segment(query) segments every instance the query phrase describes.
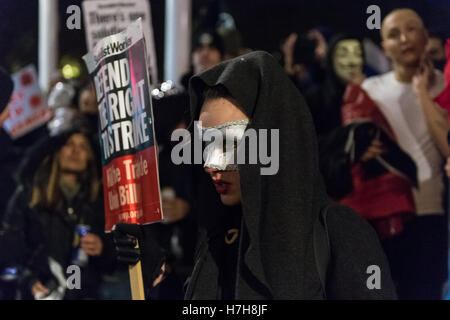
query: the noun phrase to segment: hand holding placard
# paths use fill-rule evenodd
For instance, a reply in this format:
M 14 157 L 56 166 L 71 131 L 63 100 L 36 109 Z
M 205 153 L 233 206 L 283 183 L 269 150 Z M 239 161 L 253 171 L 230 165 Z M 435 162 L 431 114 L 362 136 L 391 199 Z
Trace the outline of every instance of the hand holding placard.
M 147 287 L 153 286 L 153 282 L 160 274 L 160 270 L 166 259 L 166 253 L 163 248 L 159 246 L 157 241 L 158 235 L 157 225 L 155 224 L 141 226 L 136 224 L 131 224 L 119 223 L 115 225 L 113 232 L 113 237 L 116 247 L 118 261 L 130 265 L 135 266 L 140 260 L 142 263 L 144 285 Z M 135 248 L 137 243 L 139 243 L 139 247 Z

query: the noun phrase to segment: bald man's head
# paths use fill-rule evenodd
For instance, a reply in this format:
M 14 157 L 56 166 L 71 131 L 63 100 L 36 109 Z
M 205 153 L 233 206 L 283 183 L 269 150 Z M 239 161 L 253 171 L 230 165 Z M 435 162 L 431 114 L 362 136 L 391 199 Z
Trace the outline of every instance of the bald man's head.
M 406 8 L 402 9 L 396 9 L 392 11 L 383 19 L 381 27 L 381 33 L 382 39 L 384 39 L 386 34 L 386 29 L 388 29 L 392 24 L 397 22 L 399 20 L 405 20 L 403 19 L 414 20 L 419 25 L 423 28 L 425 28 L 424 25 L 422 18 L 413 10 L 411 9 Z
M 408 9 L 396 9 L 387 15 L 383 20 L 381 29 L 382 43 L 384 49 L 387 55 L 391 58 L 394 63 L 394 67 L 397 64 L 408 66 L 414 66 L 418 64 L 425 51 L 425 48 L 428 40 L 428 36 L 422 20 L 418 14 L 414 10 Z

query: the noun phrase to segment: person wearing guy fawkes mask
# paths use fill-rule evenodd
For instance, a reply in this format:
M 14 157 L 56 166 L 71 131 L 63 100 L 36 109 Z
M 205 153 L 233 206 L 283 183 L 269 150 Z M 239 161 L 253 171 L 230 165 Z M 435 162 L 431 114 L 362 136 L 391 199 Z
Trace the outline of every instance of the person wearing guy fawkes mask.
M 188 84 L 190 77 L 215 66 L 223 60 L 224 52 L 224 44 L 220 35 L 214 31 L 205 31 L 197 33 L 193 38 L 191 57 L 192 68 L 190 72 L 184 75 L 181 79 L 181 83 L 186 90 L 188 89 Z
M 279 162 L 277 168 L 268 175 L 262 175 L 260 170 L 269 169 L 261 164 L 235 164 L 234 151 L 215 145 L 203 149 L 207 155 L 204 164 L 192 166 L 195 204 L 201 229 L 194 269 L 186 288 L 185 299 L 395 299 L 396 295 L 390 277 L 389 268 L 374 230 L 352 210 L 330 202 L 325 192 L 318 166 L 316 136 L 311 115 L 302 97 L 276 60 L 266 52 L 257 51 L 235 58 L 193 77 L 190 81 L 191 120 L 202 120 L 202 124 L 192 122 L 191 131 L 201 130 L 205 133 L 214 128 L 221 131 L 224 139 L 233 131 L 239 149 L 245 132 L 251 129 L 279 129 Z M 167 278 L 164 253 L 156 243 L 153 225 L 117 224 L 114 231 L 119 260 L 132 264 L 142 260 L 145 284 L 151 291 L 162 287 Z M 326 215 L 331 262 L 318 265 L 316 258 L 315 224 Z M 370 264 L 380 266 L 382 287 L 371 291 L 367 286 L 367 268 Z M 137 236 L 141 249 L 133 249 Z M 246 143 L 245 152 L 249 151 Z
M 362 82 L 365 77 L 363 73 L 364 61 L 364 54 L 363 45 L 359 38 L 351 35 L 341 34 L 337 34 L 329 42 L 326 56 L 325 71 L 324 79 L 320 86 L 312 87 L 304 92 L 306 100 L 313 116 L 316 129 L 319 136 L 330 133 L 334 129 L 341 125 L 341 116 L 340 111 L 343 101 L 344 92 L 348 84 L 353 83 L 357 84 Z

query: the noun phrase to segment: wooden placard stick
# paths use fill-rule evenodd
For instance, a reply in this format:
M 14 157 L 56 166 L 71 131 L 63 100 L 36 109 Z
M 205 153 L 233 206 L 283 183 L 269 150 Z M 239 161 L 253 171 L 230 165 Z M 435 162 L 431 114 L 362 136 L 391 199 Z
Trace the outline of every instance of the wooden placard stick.
M 129 266 L 129 270 L 130 286 L 131 290 L 132 300 L 145 300 L 145 296 L 142 271 L 141 262 L 139 259 L 138 263 L 132 266 Z M 135 247 L 135 248 L 139 249 L 139 244 L 137 243 Z

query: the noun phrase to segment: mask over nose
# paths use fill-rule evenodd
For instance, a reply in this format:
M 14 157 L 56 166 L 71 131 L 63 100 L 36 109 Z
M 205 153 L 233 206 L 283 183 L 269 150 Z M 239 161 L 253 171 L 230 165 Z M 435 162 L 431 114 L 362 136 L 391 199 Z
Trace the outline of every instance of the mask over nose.
M 245 132 L 248 122 L 247 120 L 237 120 L 206 128 L 202 127 L 200 122 L 196 122 L 196 129 L 205 142 L 205 147 L 203 153 L 204 163 L 204 167 L 224 171 L 234 171 L 238 170 L 237 151 Z

